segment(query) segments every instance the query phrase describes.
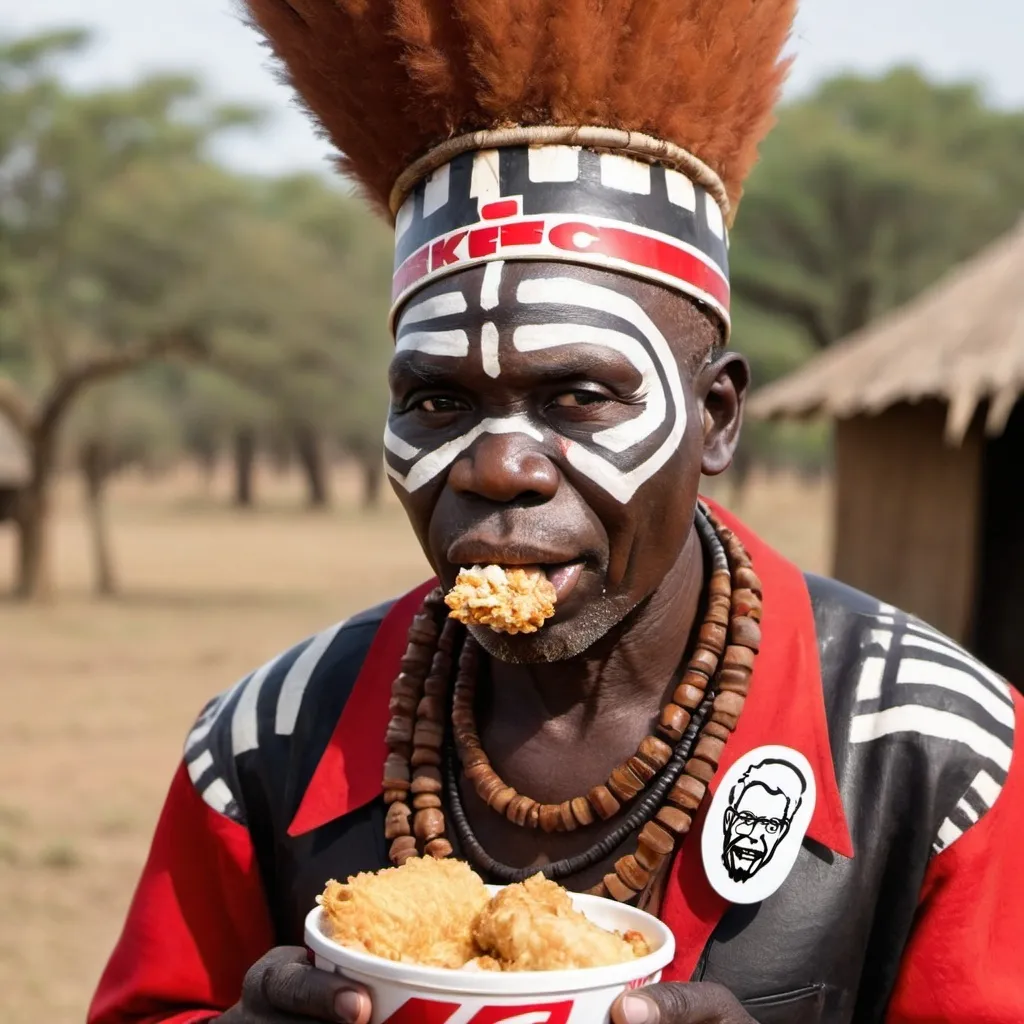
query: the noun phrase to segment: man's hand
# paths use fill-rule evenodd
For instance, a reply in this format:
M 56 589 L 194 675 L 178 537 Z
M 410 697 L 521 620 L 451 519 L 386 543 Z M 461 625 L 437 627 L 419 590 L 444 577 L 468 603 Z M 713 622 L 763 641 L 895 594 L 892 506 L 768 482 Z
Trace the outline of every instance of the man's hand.
M 319 970 L 309 964 L 306 950 L 301 947 L 280 947 L 272 950 L 253 966 L 245 977 L 241 1001 L 215 1020 L 221 1024 L 302 1024 L 311 1020 L 344 1024 L 368 1024 L 372 1005 L 365 989 L 338 975 Z
M 708 983 L 679 984 L 664 983 L 625 993 L 613 1005 L 611 1013 L 613 1024 L 757 1024 L 731 993 L 720 985 Z

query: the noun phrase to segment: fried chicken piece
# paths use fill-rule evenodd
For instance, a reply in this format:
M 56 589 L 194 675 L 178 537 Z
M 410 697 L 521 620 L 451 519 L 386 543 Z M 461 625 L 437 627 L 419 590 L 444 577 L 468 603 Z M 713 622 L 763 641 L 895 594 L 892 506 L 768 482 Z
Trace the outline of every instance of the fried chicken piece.
M 331 879 L 317 901 L 326 913 L 325 932 L 339 944 L 395 961 L 458 969 L 480 953 L 472 937 L 473 922 L 488 903 L 489 895 L 480 877 L 464 862 L 451 859 L 439 860 L 429 857 L 409 859 L 402 867 L 355 875 L 345 885 Z
M 651 951 L 640 933 L 629 932 L 625 936 L 600 928 L 575 909 L 566 890 L 538 873 L 524 882 L 506 887 L 493 898 L 476 920 L 474 936 L 478 945 L 501 963 L 502 969 L 507 971 L 560 970 L 613 965 L 646 955 Z
M 451 611 L 449 616 L 463 623 L 489 626 L 492 630 L 511 634 L 536 632 L 553 613 L 557 594 L 554 587 L 540 569 L 513 568 L 506 570 L 496 565 L 476 566 L 461 570 L 454 586 L 444 599 Z

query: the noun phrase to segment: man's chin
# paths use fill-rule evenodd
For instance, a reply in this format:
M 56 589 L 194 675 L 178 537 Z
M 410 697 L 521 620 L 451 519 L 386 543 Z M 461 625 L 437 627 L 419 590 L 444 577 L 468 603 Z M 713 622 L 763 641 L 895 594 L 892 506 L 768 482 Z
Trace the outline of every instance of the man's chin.
M 611 631 L 625 618 L 626 612 L 620 614 L 611 604 L 604 602 L 587 607 L 561 622 L 556 618 L 534 633 L 510 635 L 496 632 L 483 626 L 469 626 L 469 632 L 489 656 L 511 664 L 541 664 L 567 661 L 582 655 Z

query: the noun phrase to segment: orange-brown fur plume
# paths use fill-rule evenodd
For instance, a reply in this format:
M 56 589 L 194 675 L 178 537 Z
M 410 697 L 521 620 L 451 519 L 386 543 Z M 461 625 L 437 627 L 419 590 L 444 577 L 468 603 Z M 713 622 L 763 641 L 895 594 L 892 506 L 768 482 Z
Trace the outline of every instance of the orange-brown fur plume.
M 641 131 L 687 148 L 721 175 L 734 206 L 767 129 L 789 62 L 779 57 L 788 38 L 798 0 L 242 0 L 253 23 L 263 32 L 284 67 L 285 74 L 326 135 L 343 155 L 342 165 L 383 208 L 395 179 L 408 165 L 444 139 L 471 131 L 515 124 L 597 125 Z

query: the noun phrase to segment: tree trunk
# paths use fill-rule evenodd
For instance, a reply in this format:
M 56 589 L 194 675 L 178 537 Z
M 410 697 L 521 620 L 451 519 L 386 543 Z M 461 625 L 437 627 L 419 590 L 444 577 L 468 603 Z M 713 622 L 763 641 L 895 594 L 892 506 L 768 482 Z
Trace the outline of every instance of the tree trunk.
M 100 597 L 112 597 L 117 590 L 109 533 L 109 524 L 106 512 L 105 487 L 110 471 L 110 465 L 103 441 L 94 440 L 85 444 L 80 453 L 80 465 L 85 485 L 87 518 L 94 556 L 94 591 Z
M 293 431 L 295 448 L 299 463 L 307 484 L 308 506 L 314 509 L 323 508 L 328 505 L 328 481 L 322 441 L 316 430 L 307 424 L 296 425 Z
M 362 475 L 363 485 L 362 504 L 363 510 L 372 510 L 380 507 L 383 488 L 383 463 L 381 457 L 362 455 L 359 459 Z
M 52 586 L 49 544 L 49 479 L 33 479 L 22 491 L 19 497 L 16 521 L 18 536 L 18 552 L 17 573 L 14 592 L 16 598 L 23 601 L 40 602 L 47 600 L 52 596 Z
M 254 499 L 253 489 L 256 449 L 255 432 L 249 428 L 241 428 L 236 431 L 234 441 L 235 485 L 234 505 L 240 508 L 252 508 Z

